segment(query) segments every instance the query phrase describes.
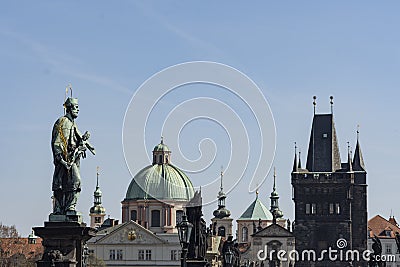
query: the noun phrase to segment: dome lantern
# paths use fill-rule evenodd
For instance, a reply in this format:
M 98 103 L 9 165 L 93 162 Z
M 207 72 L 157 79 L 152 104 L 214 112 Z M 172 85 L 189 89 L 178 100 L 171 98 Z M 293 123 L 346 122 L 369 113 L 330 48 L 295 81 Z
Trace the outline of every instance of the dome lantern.
M 169 164 L 170 162 L 170 158 L 171 152 L 168 147 L 168 146 L 165 145 L 163 141 L 163 137 L 161 137 L 161 141 L 160 144 L 156 145 L 153 150 L 153 165 L 158 164 L 158 165 L 165 164 Z

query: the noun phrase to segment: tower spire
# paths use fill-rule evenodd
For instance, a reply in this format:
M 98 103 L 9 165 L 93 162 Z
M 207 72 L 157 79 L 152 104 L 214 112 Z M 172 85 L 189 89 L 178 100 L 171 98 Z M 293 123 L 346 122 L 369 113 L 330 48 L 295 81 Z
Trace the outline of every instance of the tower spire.
M 357 127 L 357 136 L 356 147 L 354 152 L 353 165 L 353 170 L 356 171 L 365 171 L 365 166 L 361 150 L 359 139 L 359 124 Z
M 333 114 L 333 96 L 330 96 L 330 102 L 331 110 L 331 114 Z
M 315 96 L 313 96 L 313 100 L 314 112 L 314 116 L 316 113 L 316 103 L 317 105 L 316 101 L 317 97 Z
M 351 158 L 351 153 L 350 146 L 349 142 L 347 142 L 348 148 L 348 171 L 351 172 L 353 171 L 352 163 Z
M 102 205 L 102 193 L 100 189 L 99 182 L 99 168 L 97 165 L 96 172 L 96 188 L 94 192 L 94 205 L 90 208 L 91 226 L 91 227 L 95 228 L 100 226 L 103 224 L 105 215 L 105 209 Z
M 218 194 L 218 209 L 213 212 L 213 215 L 217 218 L 221 219 L 230 216 L 230 211 L 225 208 L 225 202 L 226 196 L 224 192 L 223 191 L 223 171 L 221 167 L 220 178 L 220 190 Z
M 270 197 L 271 203 L 270 211 L 276 218 L 280 218 L 283 217 L 283 213 L 279 208 L 279 196 L 276 190 L 276 169 L 274 166 L 274 173 L 273 177 L 274 179 L 273 186 L 273 190 Z
M 220 179 L 220 191 L 223 192 L 223 170 L 221 166 Z
M 301 152 L 299 147 L 299 151 L 298 155 L 299 153 L 298 164 L 298 169 L 301 169 L 302 168 L 301 163 Z
M 297 151 L 297 145 L 295 141 L 294 143 L 295 147 L 294 145 L 295 150 L 294 152 L 295 156 L 294 154 L 294 160 L 292 172 L 297 172 L 298 170 L 298 166 Z

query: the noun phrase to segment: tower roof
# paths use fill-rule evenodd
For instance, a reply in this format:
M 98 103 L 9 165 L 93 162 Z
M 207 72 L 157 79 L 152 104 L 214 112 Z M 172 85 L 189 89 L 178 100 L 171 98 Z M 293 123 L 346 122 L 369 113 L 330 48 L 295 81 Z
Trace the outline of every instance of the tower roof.
M 356 171 L 365 171 L 365 167 L 363 158 L 359 142 L 358 137 L 357 139 L 356 148 L 354 153 L 353 166 L 353 170 Z
M 341 168 L 341 162 L 336 132 L 333 118 L 333 114 L 315 114 L 313 120 L 308 151 L 306 167 L 308 171 L 313 172 L 333 172 Z
M 163 137 L 161 137 L 161 140 L 159 144 L 154 147 L 153 152 L 161 152 L 159 151 L 166 152 L 170 152 L 170 150 L 167 145 L 165 145 L 163 141 Z
M 256 197 L 256 198 L 250 205 L 246 210 L 240 217 L 237 221 L 244 220 L 260 220 L 258 219 L 265 220 L 272 220 L 273 218 L 272 214 L 271 213 L 265 205 Z

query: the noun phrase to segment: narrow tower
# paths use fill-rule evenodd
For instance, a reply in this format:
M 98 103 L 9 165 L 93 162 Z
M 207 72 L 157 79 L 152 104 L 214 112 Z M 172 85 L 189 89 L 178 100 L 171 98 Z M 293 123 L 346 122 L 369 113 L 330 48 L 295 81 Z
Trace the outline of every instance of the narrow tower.
M 212 223 L 213 233 L 213 235 L 221 236 L 226 238 L 230 235 L 232 235 L 232 223 L 233 219 L 231 218 L 230 217 L 231 213 L 227 208 L 226 210 L 225 203 L 226 195 L 223 190 L 223 173 L 221 170 L 220 179 L 221 183 L 220 186 L 220 190 L 218 194 L 218 209 L 213 212 L 214 218 L 211 219 Z
M 273 190 L 271 193 L 270 199 L 271 201 L 270 210 L 271 214 L 275 215 L 275 219 L 279 219 L 283 217 L 283 213 L 279 208 L 279 196 L 276 190 L 276 171 L 274 166 L 274 172 L 273 179 L 274 177 L 273 186 Z
M 91 221 L 90 226 L 93 228 L 97 228 L 101 226 L 103 224 L 105 215 L 105 209 L 102 205 L 102 193 L 99 186 L 99 167 L 97 167 L 97 175 L 96 173 L 97 179 L 96 188 L 94 192 L 94 205 L 90 208 L 90 212 L 89 217 L 90 215 Z

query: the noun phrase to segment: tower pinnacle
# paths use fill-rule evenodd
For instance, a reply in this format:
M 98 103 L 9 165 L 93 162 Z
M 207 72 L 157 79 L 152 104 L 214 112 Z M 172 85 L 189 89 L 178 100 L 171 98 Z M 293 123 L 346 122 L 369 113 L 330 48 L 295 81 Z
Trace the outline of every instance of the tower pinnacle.
M 93 228 L 101 226 L 104 221 L 105 213 L 105 209 L 102 205 L 102 193 L 99 186 L 99 167 L 97 167 L 96 170 L 96 188 L 94 192 L 94 205 L 90 208 L 91 226 Z
M 274 172 L 273 179 L 274 177 L 273 186 L 273 190 L 271 193 L 270 200 L 271 198 L 271 204 L 270 211 L 276 218 L 280 218 L 283 217 L 283 213 L 279 208 L 279 196 L 276 190 L 276 170 L 274 166 Z

